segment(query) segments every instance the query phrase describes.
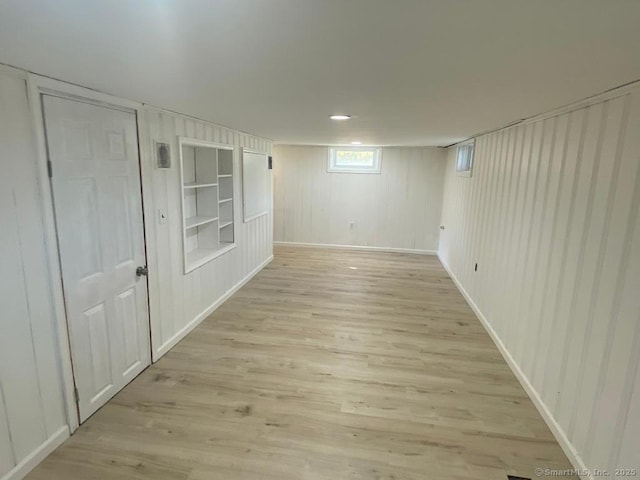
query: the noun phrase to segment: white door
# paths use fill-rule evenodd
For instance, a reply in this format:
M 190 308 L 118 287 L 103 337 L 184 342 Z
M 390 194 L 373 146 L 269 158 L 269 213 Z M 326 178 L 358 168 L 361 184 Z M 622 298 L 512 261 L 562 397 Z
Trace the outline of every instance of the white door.
M 146 276 L 136 268 L 146 266 L 136 120 L 133 113 L 74 100 L 43 95 L 44 114 L 63 284 L 76 387 L 78 391 L 78 405 L 81 423 L 86 419 L 150 364 L 149 326 Z

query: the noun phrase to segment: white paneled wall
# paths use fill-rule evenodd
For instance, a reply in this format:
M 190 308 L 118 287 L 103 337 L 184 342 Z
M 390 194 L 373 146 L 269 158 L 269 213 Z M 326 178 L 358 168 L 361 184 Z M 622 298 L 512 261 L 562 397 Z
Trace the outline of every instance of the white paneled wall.
M 455 148 L 449 149 L 444 196 L 440 257 L 482 317 L 575 463 L 610 470 L 614 479 L 615 467 L 640 467 L 640 198 L 640 88 L 632 88 L 590 105 L 478 137 L 472 178 L 455 175 Z
M 148 107 L 142 107 L 138 117 L 140 139 L 147 250 L 149 269 L 149 292 L 153 354 L 154 360 L 160 357 L 272 258 L 272 201 L 268 214 L 245 224 L 242 220 L 242 197 L 240 164 L 241 146 L 271 154 L 271 142 L 190 118 Z M 0 480 L 12 480 L 21 478 L 69 435 L 69 420 L 66 416 L 62 382 L 61 362 L 69 363 L 69 353 L 59 348 L 54 311 L 54 287 L 50 285 L 49 262 L 58 260 L 48 255 L 49 246 L 55 252 L 55 242 L 48 244 L 44 224 L 43 202 L 40 192 L 38 163 L 44 161 L 37 151 L 25 72 L 0 65 L 0 159 L 3 173 L 0 177 L 0 303 L 2 310 L 0 321 Z M 187 275 L 183 275 L 179 158 L 177 139 L 178 135 L 227 144 L 235 146 L 234 194 L 237 248 Z M 154 140 L 171 144 L 172 164 L 170 169 L 155 168 Z M 159 211 L 166 213 L 167 222 L 160 224 Z
M 306 146 L 275 146 L 274 151 L 274 183 L 275 187 L 274 234 L 276 242 L 359 246 L 435 252 L 438 248 L 439 230 L 446 155 L 442 148 L 382 148 L 381 174 L 327 173 L 328 147 Z
M 151 108 L 145 108 L 141 126 L 142 142 L 147 142 L 142 157 L 142 165 L 149 271 L 149 292 L 153 356 L 155 361 L 202 320 L 237 287 L 271 259 L 273 250 L 273 221 L 271 204 L 267 215 L 243 224 L 240 146 L 271 154 L 271 142 L 266 140 L 187 117 Z M 180 168 L 177 136 L 182 136 L 235 146 L 234 161 L 234 214 L 236 226 L 236 248 L 186 275 L 183 274 Z M 155 141 L 170 143 L 172 164 L 170 169 L 156 169 L 153 145 Z M 159 224 L 159 211 L 167 212 L 166 224 Z M 273 195 L 270 187 L 268 194 Z
M 68 435 L 67 421 L 64 410 L 57 351 L 57 342 L 46 255 L 34 140 L 24 74 L 0 67 L 0 163 L 2 170 L 0 177 L 0 270 L 0 479 L 21 477 L 29 460 L 44 455 Z

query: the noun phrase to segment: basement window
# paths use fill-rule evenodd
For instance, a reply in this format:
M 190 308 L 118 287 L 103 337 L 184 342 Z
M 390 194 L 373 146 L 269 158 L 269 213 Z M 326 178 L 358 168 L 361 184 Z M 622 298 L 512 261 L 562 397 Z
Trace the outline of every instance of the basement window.
M 328 172 L 339 173 L 368 173 L 379 174 L 381 170 L 381 149 L 369 147 L 329 147 Z
M 471 140 L 461 144 L 457 146 L 456 173 L 460 176 L 470 177 L 471 175 L 473 165 L 475 140 Z

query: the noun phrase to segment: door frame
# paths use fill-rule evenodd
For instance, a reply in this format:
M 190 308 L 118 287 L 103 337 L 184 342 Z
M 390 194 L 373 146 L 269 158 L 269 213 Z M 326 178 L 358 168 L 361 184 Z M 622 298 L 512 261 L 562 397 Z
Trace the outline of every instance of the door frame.
M 45 94 L 76 100 L 95 105 L 125 110 L 135 113 L 138 141 L 144 240 L 145 244 L 145 254 L 148 266 L 151 259 L 147 247 L 149 228 L 148 222 L 153 218 L 144 206 L 152 202 L 145 202 L 145 191 L 152 191 L 146 181 L 149 177 L 145 172 L 145 159 L 149 153 L 149 148 L 145 140 L 146 134 L 140 121 L 143 116 L 143 104 L 119 98 L 111 95 L 28 72 L 26 77 L 27 93 L 35 137 L 38 179 L 45 235 L 47 260 L 53 307 L 61 373 L 61 384 L 68 426 L 71 434 L 80 426 L 79 414 L 75 396 L 75 385 L 68 325 L 65 306 L 62 276 L 59 259 L 59 247 L 57 237 L 51 182 L 49 176 L 48 158 L 42 100 L 40 95 Z M 149 328 L 151 330 L 151 312 L 148 306 Z M 149 277 L 147 277 L 147 294 L 149 299 Z M 155 270 L 154 265 L 150 269 L 150 277 Z

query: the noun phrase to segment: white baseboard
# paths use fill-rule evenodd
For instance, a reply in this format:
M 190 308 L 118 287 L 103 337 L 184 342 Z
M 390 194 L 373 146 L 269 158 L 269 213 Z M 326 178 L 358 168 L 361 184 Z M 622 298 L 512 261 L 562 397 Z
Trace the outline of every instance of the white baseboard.
M 274 259 L 273 254 L 261 264 L 253 270 L 240 281 L 198 315 L 169 339 L 153 353 L 153 363 L 157 362 L 160 358 L 172 348 L 229 298 L 249 281 L 260 271 Z
M 437 251 L 433 250 L 407 249 L 403 248 L 387 247 L 362 246 L 330 244 L 311 243 L 293 242 L 274 242 L 274 246 L 308 247 L 322 248 L 341 249 L 368 251 L 390 252 L 395 253 L 407 253 L 427 255 L 437 255 Z
M 562 428 L 557 422 L 540 396 L 518 365 L 496 332 L 471 297 L 461 284 L 445 260 L 438 253 L 438 258 L 447 272 L 478 318 L 512 371 L 535 406 L 561 447 L 567 457 L 577 471 L 582 472 L 589 472 L 584 462 L 569 440 Z M 579 476 L 584 480 L 594 480 L 592 475 L 588 474 L 584 474 Z
M 0 480 L 21 480 L 70 436 L 69 429 L 66 425 L 57 431 L 35 450 L 21 461 L 11 470 L 4 475 Z

